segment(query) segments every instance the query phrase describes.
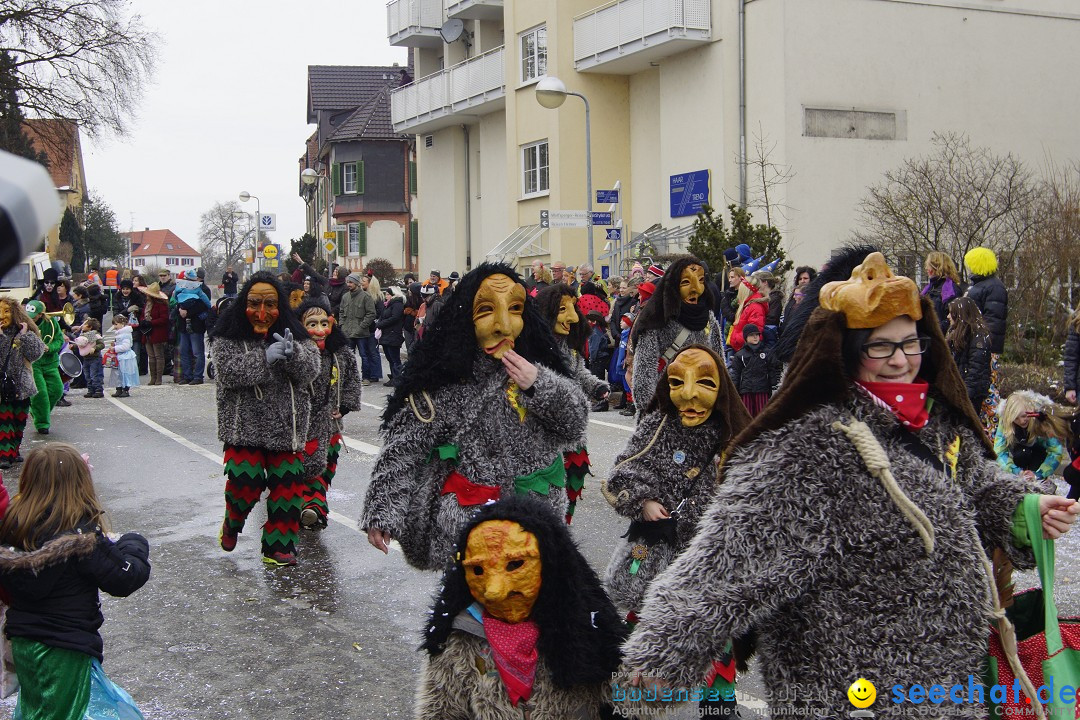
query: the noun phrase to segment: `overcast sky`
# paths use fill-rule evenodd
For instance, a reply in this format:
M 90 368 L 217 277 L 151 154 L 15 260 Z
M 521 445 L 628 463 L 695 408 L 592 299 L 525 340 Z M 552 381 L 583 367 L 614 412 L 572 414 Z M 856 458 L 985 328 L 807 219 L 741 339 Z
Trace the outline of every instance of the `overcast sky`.
M 380 0 L 263 0 L 257 3 L 234 0 L 186 0 L 179 2 L 136 0 L 131 4 L 147 26 L 161 35 L 157 71 L 142 100 L 141 111 L 126 137 L 82 138 L 88 188 L 101 194 L 114 210 L 121 230 L 169 229 L 197 249 L 200 215 L 216 203 L 235 199 L 243 189 L 260 199 L 261 212 L 277 214 L 277 230 L 270 238 L 285 245 L 305 231 L 304 205 L 298 195 L 298 161 L 315 126 L 306 124 L 307 65 L 406 65 L 406 49 L 389 46 L 386 30 L 386 4 Z M 254 199 L 242 207 L 254 213 Z

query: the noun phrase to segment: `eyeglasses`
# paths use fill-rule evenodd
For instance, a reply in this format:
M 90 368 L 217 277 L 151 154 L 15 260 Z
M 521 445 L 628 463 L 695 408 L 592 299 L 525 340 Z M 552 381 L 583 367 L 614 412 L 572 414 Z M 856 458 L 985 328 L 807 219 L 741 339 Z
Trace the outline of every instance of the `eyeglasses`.
M 869 342 L 862 345 L 862 351 L 870 359 L 887 359 L 892 357 L 899 348 L 905 355 L 912 356 L 924 354 L 929 349 L 930 343 L 930 338 L 925 336 L 915 337 L 900 342 L 882 341 Z

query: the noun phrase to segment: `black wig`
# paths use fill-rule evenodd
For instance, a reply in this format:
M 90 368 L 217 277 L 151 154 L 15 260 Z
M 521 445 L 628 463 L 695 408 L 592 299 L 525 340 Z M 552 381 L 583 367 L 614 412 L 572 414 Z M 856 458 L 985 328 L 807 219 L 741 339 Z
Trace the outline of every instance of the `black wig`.
M 620 646 L 627 634 L 627 627 L 604 590 L 601 582 L 572 539 L 563 518 L 556 516 L 547 504 L 526 496 L 510 496 L 495 503 L 481 507 L 460 532 L 456 547 L 461 550 L 450 562 L 443 577 L 442 590 L 431 611 L 421 647 L 434 657 L 442 652 L 453 629 L 452 624 L 457 615 L 475 602 L 467 584 L 462 563 L 469 533 L 481 523 L 491 520 L 514 521 L 537 538 L 541 561 L 541 587 L 529 618 L 539 627 L 538 651 L 550 671 L 555 685 L 563 689 L 578 685 L 609 681 L 621 660 Z
M 647 414 L 659 410 L 678 420 L 678 409 L 670 397 L 670 387 L 668 381 L 668 371 L 675 359 L 680 355 L 691 350 L 700 350 L 711 356 L 719 369 L 720 381 L 717 398 L 711 414 L 706 423 L 727 426 L 722 441 L 724 446 L 750 424 L 751 418 L 736 387 L 728 374 L 723 358 L 711 348 L 700 344 L 692 344 L 681 349 L 661 373 L 654 394 L 645 410 Z
M 331 313 L 325 295 L 318 298 L 308 298 L 295 310 L 302 323 L 304 316 L 309 310 L 316 309 L 324 311 L 331 318 L 331 330 L 325 341 L 325 346 L 322 352 L 328 354 L 333 353 L 350 343 L 341 330 L 338 323 Z
M 400 383 L 389 398 L 383 416 L 383 428 L 403 407 L 410 394 L 434 390 L 471 378 L 478 352 L 473 321 L 473 304 L 475 296 L 483 280 L 494 274 L 505 274 L 524 288 L 523 280 L 510 266 L 499 263 L 483 263 L 463 277 L 449 299 L 445 300 L 434 323 L 425 328 L 423 338 L 411 349 L 409 360 L 402 370 Z M 555 372 L 569 377 L 570 372 L 548 323 L 541 318 L 532 299 L 526 296 L 523 329 L 514 346 L 514 350 L 528 361 L 541 364 Z
M 570 331 L 566 338 L 569 349 L 583 354 L 588 337 L 588 325 L 585 318 L 576 303 L 577 296 L 573 289 L 568 285 L 560 283 L 543 288 L 535 297 L 535 303 L 540 314 L 547 323 L 547 327 L 554 333 L 554 328 L 560 309 L 563 296 L 572 298 L 575 302 L 574 306 L 578 322 L 570 326 Z
M 255 341 L 262 340 L 273 343 L 273 334 L 282 334 L 287 327 L 296 340 L 305 339 L 309 337 L 298 315 L 290 308 L 288 295 L 277 277 L 267 271 L 258 271 L 245 282 L 236 299 L 220 316 L 214 328 L 213 337 Z M 247 317 L 247 300 L 251 287 L 259 283 L 266 283 L 275 288 L 279 303 L 279 317 L 269 330 L 264 338 L 258 336 Z
M 717 301 L 714 295 L 712 283 L 708 282 L 709 268 L 705 262 L 688 255 L 673 262 L 664 275 L 656 284 L 656 288 L 649 301 L 645 303 L 632 327 L 632 342 L 636 343 L 636 338 L 643 332 L 662 328 L 678 316 L 682 305 L 680 286 L 682 273 L 688 266 L 697 265 L 702 267 L 705 273 L 706 283 L 698 303 L 704 303 L 710 311 L 716 312 Z

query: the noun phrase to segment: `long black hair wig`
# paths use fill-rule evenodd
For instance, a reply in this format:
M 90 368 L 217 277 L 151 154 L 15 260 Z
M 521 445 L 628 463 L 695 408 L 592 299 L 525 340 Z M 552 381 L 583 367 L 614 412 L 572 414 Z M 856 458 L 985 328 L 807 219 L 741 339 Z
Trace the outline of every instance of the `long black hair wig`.
M 603 588 L 601 582 L 572 539 L 563 518 L 556 516 L 547 504 L 526 496 L 515 495 L 482 507 L 462 529 L 457 542 L 457 552 L 444 573 L 441 594 L 437 597 L 424 633 L 423 649 L 434 657 L 444 650 L 456 616 L 475 602 L 466 581 L 463 560 L 469 534 L 475 527 L 488 520 L 506 520 L 515 522 L 538 539 L 541 563 L 541 587 L 530 616 L 539 629 L 538 650 L 550 671 L 555 685 L 564 688 L 609 680 L 620 664 L 620 646 L 629 631 Z
M 425 329 L 423 337 L 413 348 L 401 374 L 401 381 L 390 397 L 382 417 L 384 427 L 404 406 L 409 395 L 426 390 L 431 391 L 471 378 L 478 351 L 473 320 L 473 304 L 475 296 L 483 280 L 492 275 L 504 274 L 523 287 L 524 281 L 509 265 L 498 263 L 484 263 L 465 275 L 440 310 L 434 323 Z M 527 360 L 567 376 L 569 371 L 549 324 L 541 318 L 532 299 L 526 296 L 523 330 L 515 342 L 514 350 Z
M 560 283 L 546 287 L 539 292 L 535 299 L 537 309 L 553 333 L 555 324 L 559 314 L 563 297 L 569 297 L 575 301 L 574 308 L 577 315 L 578 322 L 570 326 L 570 333 L 566 338 L 569 349 L 579 353 L 583 352 L 588 336 L 586 319 L 576 304 L 577 297 L 575 291 L 568 285 Z
M 710 311 L 716 312 L 717 300 L 714 294 L 712 283 L 708 281 L 709 269 L 705 262 L 689 255 L 674 261 L 665 272 L 663 277 L 656 283 L 656 290 L 652 296 L 644 305 L 632 328 L 632 336 L 635 342 L 641 332 L 663 328 L 679 314 L 682 304 L 680 289 L 682 272 L 689 266 L 698 265 L 702 267 L 705 273 L 705 287 L 699 301 L 706 304 Z
M 291 330 L 294 340 L 306 339 L 309 337 L 298 315 L 290 308 L 288 295 L 278 278 L 265 270 L 254 273 L 243 285 L 235 301 L 221 314 L 211 336 L 230 339 L 273 342 L 273 335 L 283 333 L 286 328 Z M 259 283 L 265 283 L 271 285 L 277 293 L 279 304 L 279 317 L 266 334 L 265 338 L 257 336 L 246 314 L 248 297 L 251 287 Z
M 331 354 L 348 345 L 348 340 L 341 330 L 336 320 L 330 312 L 325 295 L 315 298 L 308 298 L 299 306 L 296 312 L 302 323 L 305 315 L 309 310 L 317 309 L 322 311 L 328 315 L 331 321 L 331 330 L 326 339 L 323 354 Z

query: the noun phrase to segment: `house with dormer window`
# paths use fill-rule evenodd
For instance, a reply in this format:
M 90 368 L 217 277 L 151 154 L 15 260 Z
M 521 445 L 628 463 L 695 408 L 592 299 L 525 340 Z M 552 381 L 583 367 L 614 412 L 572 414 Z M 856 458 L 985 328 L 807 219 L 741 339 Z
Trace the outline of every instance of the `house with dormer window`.
M 154 230 L 147 228 L 143 231 L 136 231 L 121 234 L 130 240 L 132 247 L 131 255 L 132 269 L 136 272 L 142 272 L 146 267 L 165 268 L 175 273 L 197 268 L 201 263 L 201 254 L 168 229 Z

